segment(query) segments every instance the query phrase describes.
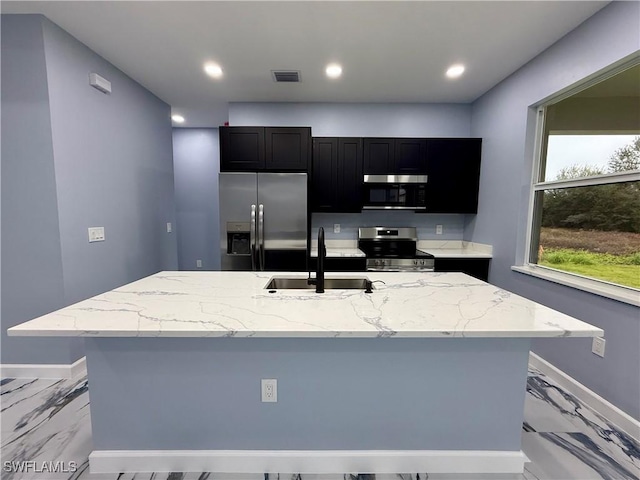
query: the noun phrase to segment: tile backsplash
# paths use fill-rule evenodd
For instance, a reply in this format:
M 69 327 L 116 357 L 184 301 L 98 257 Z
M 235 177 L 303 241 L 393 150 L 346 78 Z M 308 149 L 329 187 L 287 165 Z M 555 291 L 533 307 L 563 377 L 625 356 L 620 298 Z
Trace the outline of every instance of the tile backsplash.
M 418 238 L 422 240 L 463 240 L 465 215 L 461 214 L 422 214 L 411 211 L 394 211 L 371 210 L 358 213 L 313 213 L 312 218 L 312 227 L 311 238 L 315 236 L 319 227 L 324 227 L 326 239 L 346 239 L 353 240 L 357 239 L 358 227 L 384 226 L 395 227 L 404 227 L 415 226 L 418 231 Z M 340 224 L 340 233 L 333 233 L 333 224 Z M 442 235 L 436 235 L 436 225 L 442 225 Z

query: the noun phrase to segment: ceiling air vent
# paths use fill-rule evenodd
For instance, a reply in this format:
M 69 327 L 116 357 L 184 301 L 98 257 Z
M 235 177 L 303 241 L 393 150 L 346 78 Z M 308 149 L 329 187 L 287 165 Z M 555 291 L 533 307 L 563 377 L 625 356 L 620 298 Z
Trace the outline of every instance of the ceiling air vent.
M 272 71 L 272 75 L 275 82 L 286 82 L 290 83 L 292 82 L 297 83 L 295 82 L 300 82 L 300 71 L 293 71 L 289 70 L 287 71 Z

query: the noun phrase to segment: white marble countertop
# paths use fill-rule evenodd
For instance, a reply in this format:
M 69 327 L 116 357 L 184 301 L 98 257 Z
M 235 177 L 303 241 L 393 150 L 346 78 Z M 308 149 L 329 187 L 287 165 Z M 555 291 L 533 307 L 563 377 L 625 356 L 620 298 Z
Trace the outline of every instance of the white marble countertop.
M 263 288 L 272 276 L 288 276 L 306 278 L 306 274 L 258 272 L 162 272 L 11 328 L 7 332 L 13 336 L 162 337 L 298 337 L 532 337 L 603 336 L 603 330 L 461 273 L 406 272 L 400 273 L 382 272 L 332 273 L 326 277 L 365 276 L 375 282 L 373 293 L 367 294 L 360 290 L 328 290 L 323 294 L 316 294 L 314 290 L 281 290 L 271 293 Z
M 436 258 L 477 258 L 492 259 L 492 247 L 488 245 L 457 240 L 419 240 L 417 244 L 417 248 L 431 254 Z M 329 239 L 326 243 L 327 257 L 366 257 L 365 253 L 358 249 L 356 240 L 343 240 Z M 313 258 L 317 257 L 317 241 L 313 239 L 310 254 Z
M 357 248 L 331 247 L 326 247 L 327 257 L 358 258 L 363 258 L 367 255 L 363 252 Z M 309 255 L 313 258 L 317 258 L 318 254 L 317 248 L 312 248 Z
M 443 241 L 433 240 L 419 240 L 416 248 L 431 254 L 436 258 L 477 258 L 492 259 L 492 246 L 481 244 L 457 240 L 447 240 Z
M 325 246 L 327 253 L 327 257 L 338 258 L 362 258 L 366 257 L 365 253 L 357 248 L 357 241 L 353 240 L 335 239 L 327 239 Z M 310 257 L 317 258 L 318 251 L 317 246 L 317 240 L 312 238 L 310 253 Z

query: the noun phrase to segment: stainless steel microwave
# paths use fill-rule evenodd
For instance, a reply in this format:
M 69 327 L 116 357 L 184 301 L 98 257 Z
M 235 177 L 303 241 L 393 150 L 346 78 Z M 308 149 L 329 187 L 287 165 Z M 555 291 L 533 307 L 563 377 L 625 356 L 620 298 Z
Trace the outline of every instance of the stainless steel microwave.
M 426 193 L 427 175 L 364 175 L 363 192 L 363 209 L 389 209 L 422 210 L 426 209 Z

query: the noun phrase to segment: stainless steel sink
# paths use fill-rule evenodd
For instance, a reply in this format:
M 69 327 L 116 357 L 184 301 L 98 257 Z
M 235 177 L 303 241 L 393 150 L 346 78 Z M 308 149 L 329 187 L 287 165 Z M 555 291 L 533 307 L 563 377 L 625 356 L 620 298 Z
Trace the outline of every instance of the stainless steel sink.
M 314 284 L 309 284 L 307 278 L 293 277 L 272 277 L 264 288 L 269 290 L 286 289 L 314 289 L 316 288 Z M 368 278 L 349 278 L 343 277 L 341 278 L 325 278 L 324 283 L 325 289 L 356 289 L 365 290 L 367 286 Z

